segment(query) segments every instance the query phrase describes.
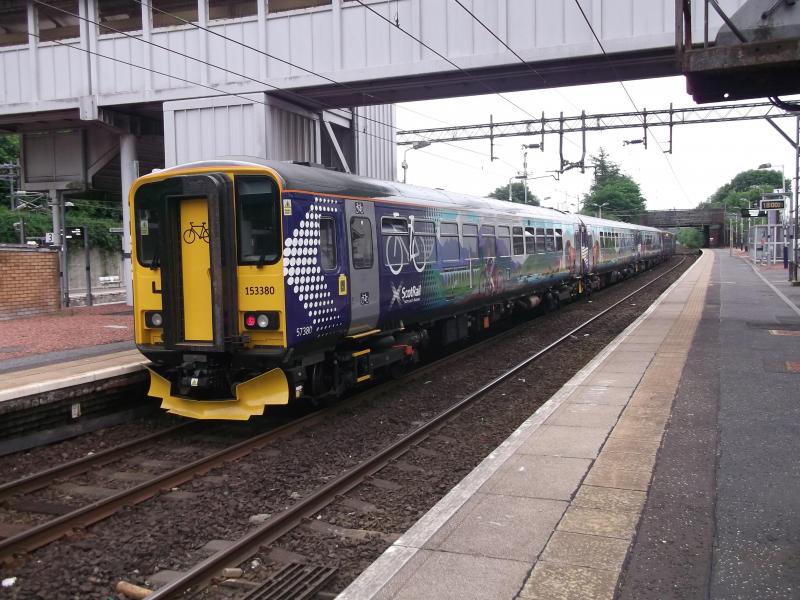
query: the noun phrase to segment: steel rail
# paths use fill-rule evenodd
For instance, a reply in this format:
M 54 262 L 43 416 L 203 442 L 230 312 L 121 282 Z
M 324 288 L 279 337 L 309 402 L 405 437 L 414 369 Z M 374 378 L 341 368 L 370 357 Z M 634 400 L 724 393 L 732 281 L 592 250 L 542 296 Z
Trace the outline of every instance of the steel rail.
M 307 415 L 291 422 L 238 443 L 127 489 L 24 531 L 0 541 L 0 562 L 10 559 L 16 554 L 29 552 L 58 539 L 70 531 L 93 524 L 112 515 L 124 507 L 137 504 L 154 496 L 163 490 L 180 485 L 225 463 L 242 457 L 279 438 L 293 433 L 324 417 L 329 411 L 322 411 Z
M 94 454 L 85 456 L 26 476 L 0 485 L 0 502 L 13 496 L 38 490 L 50 484 L 56 479 L 62 479 L 83 473 L 93 467 L 110 463 L 120 459 L 131 450 L 177 432 L 198 425 L 193 422 L 185 422 L 150 434 Z
M 413 431 L 383 449 L 371 457 L 342 474 L 315 492 L 274 516 L 227 548 L 199 563 L 179 577 L 147 596 L 148 600 L 164 600 L 178 598 L 188 591 L 195 590 L 218 574 L 225 567 L 241 563 L 261 547 L 274 542 L 328 505 L 337 497 L 349 491 L 424 439 L 469 405 L 503 383 L 541 357 L 571 338 L 574 334 L 597 320 L 679 267 L 686 261 L 685 257 L 678 264 L 585 321 L 581 324 L 453 405 Z
M 24 531 L 0 541 L 0 563 L 14 555 L 32 551 L 62 537 L 70 531 L 96 523 L 114 514 L 123 507 L 137 504 L 154 496 L 162 490 L 177 486 L 222 464 L 241 457 L 271 442 L 315 424 L 336 413 L 396 387 L 400 382 L 407 383 L 421 377 L 426 373 L 505 335 L 512 331 L 503 332 L 457 351 L 411 371 L 400 380 L 393 380 L 369 388 L 333 406 L 307 415 L 277 428 L 241 442 L 130 488 Z M 181 424 L 91 457 L 84 457 L 66 465 L 61 465 L 9 483 L 0 488 L 0 499 L 46 487 L 55 477 L 79 474 L 94 466 L 115 460 L 114 455 L 121 454 L 132 447 L 183 428 L 198 426 L 197 421 Z

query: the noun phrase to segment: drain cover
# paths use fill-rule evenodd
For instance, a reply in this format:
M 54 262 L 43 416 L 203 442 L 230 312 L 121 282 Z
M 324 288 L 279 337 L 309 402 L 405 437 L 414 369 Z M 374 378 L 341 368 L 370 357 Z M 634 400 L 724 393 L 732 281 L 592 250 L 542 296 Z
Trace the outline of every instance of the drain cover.
M 336 568 L 291 562 L 284 567 L 261 586 L 248 594 L 244 600 L 303 600 L 311 597 L 326 584 L 336 571 Z

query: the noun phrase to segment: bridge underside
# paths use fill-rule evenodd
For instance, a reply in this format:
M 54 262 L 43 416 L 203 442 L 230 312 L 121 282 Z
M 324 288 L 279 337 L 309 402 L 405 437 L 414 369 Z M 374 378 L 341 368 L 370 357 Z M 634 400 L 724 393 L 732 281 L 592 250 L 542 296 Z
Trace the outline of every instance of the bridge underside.
M 614 54 L 576 57 L 526 64 L 518 63 L 488 68 L 441 72 L 348 82 L 346 86 L 323 85 L 299 88 L 292 91 L 310 99 L 338 106 L 354 106 L 374 104 L 378 101 L 394 103 L 458 97 L 464 96 L 551 88 L 680 75 L 681 69 L 673 47 Z

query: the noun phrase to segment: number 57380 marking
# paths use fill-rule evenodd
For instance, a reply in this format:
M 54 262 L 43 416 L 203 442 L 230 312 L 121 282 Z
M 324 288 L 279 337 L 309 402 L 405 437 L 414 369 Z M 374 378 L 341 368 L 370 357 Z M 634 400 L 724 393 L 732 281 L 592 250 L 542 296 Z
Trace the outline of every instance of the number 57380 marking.
M 274 286 L 246 286 L 244 289 L 246 295 L 275 295 L 275 290 Z

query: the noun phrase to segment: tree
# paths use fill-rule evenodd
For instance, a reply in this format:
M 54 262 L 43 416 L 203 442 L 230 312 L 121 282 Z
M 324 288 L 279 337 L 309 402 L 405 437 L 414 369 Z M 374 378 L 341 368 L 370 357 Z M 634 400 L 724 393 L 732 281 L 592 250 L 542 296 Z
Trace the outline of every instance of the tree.
M 514 182 L 511 184 L 512 202 L 521 203 L 525 203 L 526 189 L 527 191 L 527 204 L 539 206 L 540 202 L 539 198 L 531 192 L 526 182 Z M 509 198 L 509 186 L 507 185 L 495 189 L 495 190 L 487 195 L 490 197 L 507 201 Z
M 763 194 L 770 192 L 781 187 L 782 172 L 774 170 L 763 170 L 757 169 L 740 172 L 727 183 L 722 186 L 705 201 L 699 204 L 697 208 L 720 208 L 727 207 L 728 209 L 749 208 L 760 199 Z M 790 191 L 791 179 L 785 182 L 787 192 Z
M 595 169 L 594 178 L 589 193 L 584 195 L 584 205 L 583 214 L 592 215 L 601 211 L 610 218 L 625 221 L 632 221 L 646 209 L 646 201 L 642 195 L 639 185 L 629 176 L 623 173 L 618 165 L 609 159 L 609 155 L 601 148 L 598 155 L 592 157 Z
M 676 236 L 678 242 L 685 247 L 692 249 L 701 248 L 704 244 L 704 237 L 702 232 L 694 228 L 681 228 Z
M 15 135 L 0 135 L 0 165 L 17 163 L 19 156 L 19 137 Z M 0 182 L 0 205 L 6 205 L 10 206 L 10 197 L 9 199 L 10 183 L 3 178 Z M 8 172 L 0 167 L 0 175 Z

